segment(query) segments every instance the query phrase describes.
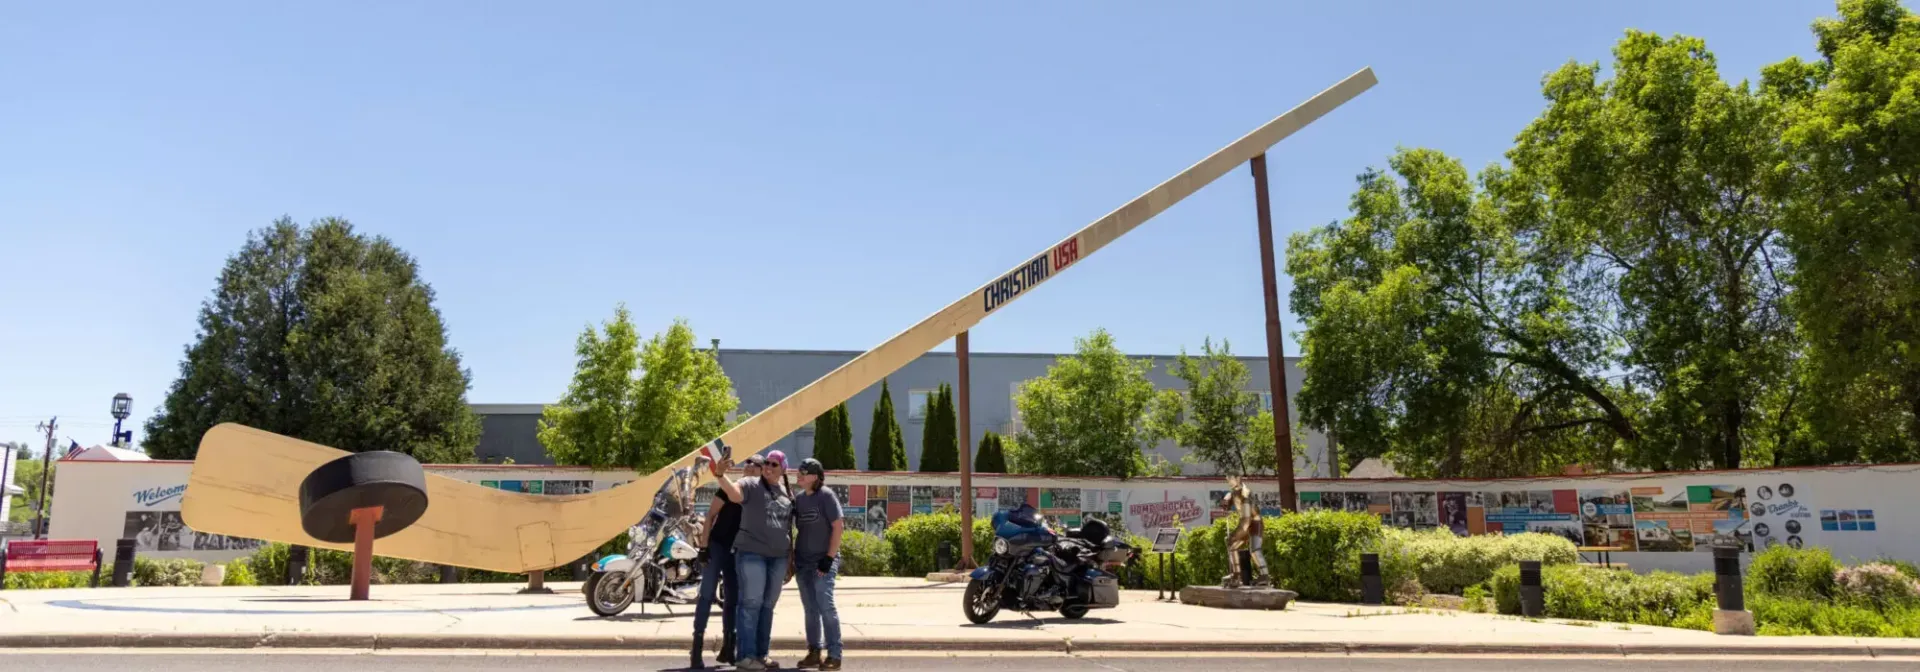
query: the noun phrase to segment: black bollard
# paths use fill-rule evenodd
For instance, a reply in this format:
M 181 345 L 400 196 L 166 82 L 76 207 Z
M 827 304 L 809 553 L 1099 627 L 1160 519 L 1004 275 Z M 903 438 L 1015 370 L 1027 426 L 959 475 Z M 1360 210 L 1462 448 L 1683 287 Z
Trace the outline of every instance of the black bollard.
M 1375 553 L 1366 553 L 1361 555 L 1361 602 L 1365 605 L 1384 605 L 1384 591 L 1380 571 L 1379 556 Z
M 450 565 L 441 565 L 439 568 L 439 582 L 445 584 L 458 583 L 458 568 Z
M 1241 586 L 1252 586 L 1254 577 L 1252 558 L 1252 552 L 1244 549 L 1238 552 L 1240 560 L 1241 576 Z
M 938 571 L 950 569 L 955 566 L 953 544 L 948 540 L 943 540 L 938 543 L 936 550 L 934 571 Z
M 113 566 L 111 572 L 111 585 L 115 587 L 128 587 L 130 583 L 130 577 L 135 564 L 136 540 L 129 538 L 117 539 Z
M 1522 615 L 1531 618 L 1544 617 L 1544 603 L 1540 561 L 1521 561 L 1519 595 Z
M 300 585 L 304 580 L 309 560 L 309 547 L 296 545 L 290 547 L 287 565 L 287 574 L 284 578 L 286 585 Z
M 1756 634 L 1756 624 L 1752 613 L 1745 610 L 1743 580 L 1740 561 L 1741 548 L 1735 540 L 1717 540 L 1713 548 L 1717 609 L 1714 614 L 1714 629 L 1717 634 L 1752 636 Z
M 93 572 L 90 578 L 89 587 L 94 588 L 98 587 L 102 570 L 106 567 L 101 549 L 96 544 L 93 560 Z
M 1740 563 L 1740 549 L 1736 547 L 1716 546 L 1713 550 L 1716 580 L 1715 591 L 1719 609 L 1726 611 L 1744 611 L 1743 581 Z

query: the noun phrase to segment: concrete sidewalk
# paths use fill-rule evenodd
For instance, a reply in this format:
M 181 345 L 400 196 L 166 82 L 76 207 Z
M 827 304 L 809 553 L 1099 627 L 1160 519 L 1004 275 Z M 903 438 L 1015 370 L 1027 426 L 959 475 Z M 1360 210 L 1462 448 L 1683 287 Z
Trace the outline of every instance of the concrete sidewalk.
M 1156 601 L 1154 591 L 1125 591 L 1119 608 L 1094 611 L 1076 622 L 1048 613 L 1035 618 L 1005 611 L 984 626 L 968 623 L 960 607 L 963 586 L 914 579 L 845 578 L 836 593 L 848 650 L 1005 651 L 1131 651 L 1510 654 L 1920 656 L 1920 640 L 1830 637 L 1735 637 L 1690 630 L 1546 620 L 1447 611 L 1297 602 L 1282 612 L 1228 611 Z M 370 602 L 348 602 L 346 587 L 228 587 L 26 590 L 0 592 L 0 647 L 53 647 L 609 649 L 686 650 L 691 640 L 693 607 L 651 605 L 611 618 L 597 618 L 587 609 L 577 583 L 555 583 L 551 595 L 521 595 L 512 584 L 374 586 Z M 775 610 L 774 647 L 785 652 L 805 649 L 801 604 L 790 583 Z M 718 642 L 720 625 L 717 613 L 708 627 L 708 639 Z

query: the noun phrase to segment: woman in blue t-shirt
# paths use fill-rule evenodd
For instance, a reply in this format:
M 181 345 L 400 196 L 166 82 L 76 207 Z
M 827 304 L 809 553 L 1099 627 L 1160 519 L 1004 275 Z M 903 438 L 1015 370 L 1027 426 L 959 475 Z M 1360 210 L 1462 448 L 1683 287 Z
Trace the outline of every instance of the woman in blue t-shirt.
M 793 526 L 791 489 L 785 478 L 784 452 L 776 450 L 768 452 L 759 479 L 743 478 L 737 482 L 729 482 L 724 475 L 725 465 L 716 461 L 712 468 L 720 489 L 728 500 L 741 505 L 740 523 L 734 542 L 737 575 L 741 588 L 736 621 L 738 625 L 736 669 L 755 671 L 778 666 L 768 659 L 773 610 L 783 584 L 794 577 L 788 560 L 792 545 Z

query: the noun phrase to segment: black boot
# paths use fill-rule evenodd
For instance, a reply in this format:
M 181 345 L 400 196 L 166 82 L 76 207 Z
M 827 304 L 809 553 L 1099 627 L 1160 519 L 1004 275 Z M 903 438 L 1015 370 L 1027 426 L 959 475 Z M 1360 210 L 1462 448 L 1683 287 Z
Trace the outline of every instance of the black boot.
M 814 648 L 810 648 L 806 657 L 805 657 L 796 664 L 797 669 L 808 669 L 817 668 L 821 664 L 820 649 Z
M 735 660 L 735 644 L 734 639 L 731 633 L 723 634 L 723 641 L 716 657 L 716 663 L 723 665 L 732 664 Z
M 704 669 L 703 653 L 700 644 L 700 640 L 696 638 L 694 647 L 690 653 L 690 664 L 689 669 Z

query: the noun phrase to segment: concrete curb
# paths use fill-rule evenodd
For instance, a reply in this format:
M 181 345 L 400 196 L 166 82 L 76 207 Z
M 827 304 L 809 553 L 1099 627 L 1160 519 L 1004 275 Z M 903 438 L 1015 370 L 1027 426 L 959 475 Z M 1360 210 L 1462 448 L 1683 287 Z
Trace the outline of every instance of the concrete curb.
M 1600 644 L 1554 643 L 1528 644 L 1385 642 L 1161 641 L 1029 638 L 959 640 L 924 638 L 860 638 L 847 641 L 848 648 L 866 651 L 950 651 L 1032 653 L 1143 652 L 1343 654 L 1348 655 L 1570 655 L 1640 657 L 1707 655 L 1762 657 L 1920 657 L 1920 646 L 1824 645 L 1732 646 L 1713 644 Z M 238 633 L 145 632 L 141 633 L 0 633 L 0 649 L 130 648 L 420 650 L 425 649 L 572 650 L 684 650 L 688 643 L 686 637 L 593 635 L 473 635 L 274 632 Z M 805 649 L 804 637 L 773 637 L 775 649 Z

